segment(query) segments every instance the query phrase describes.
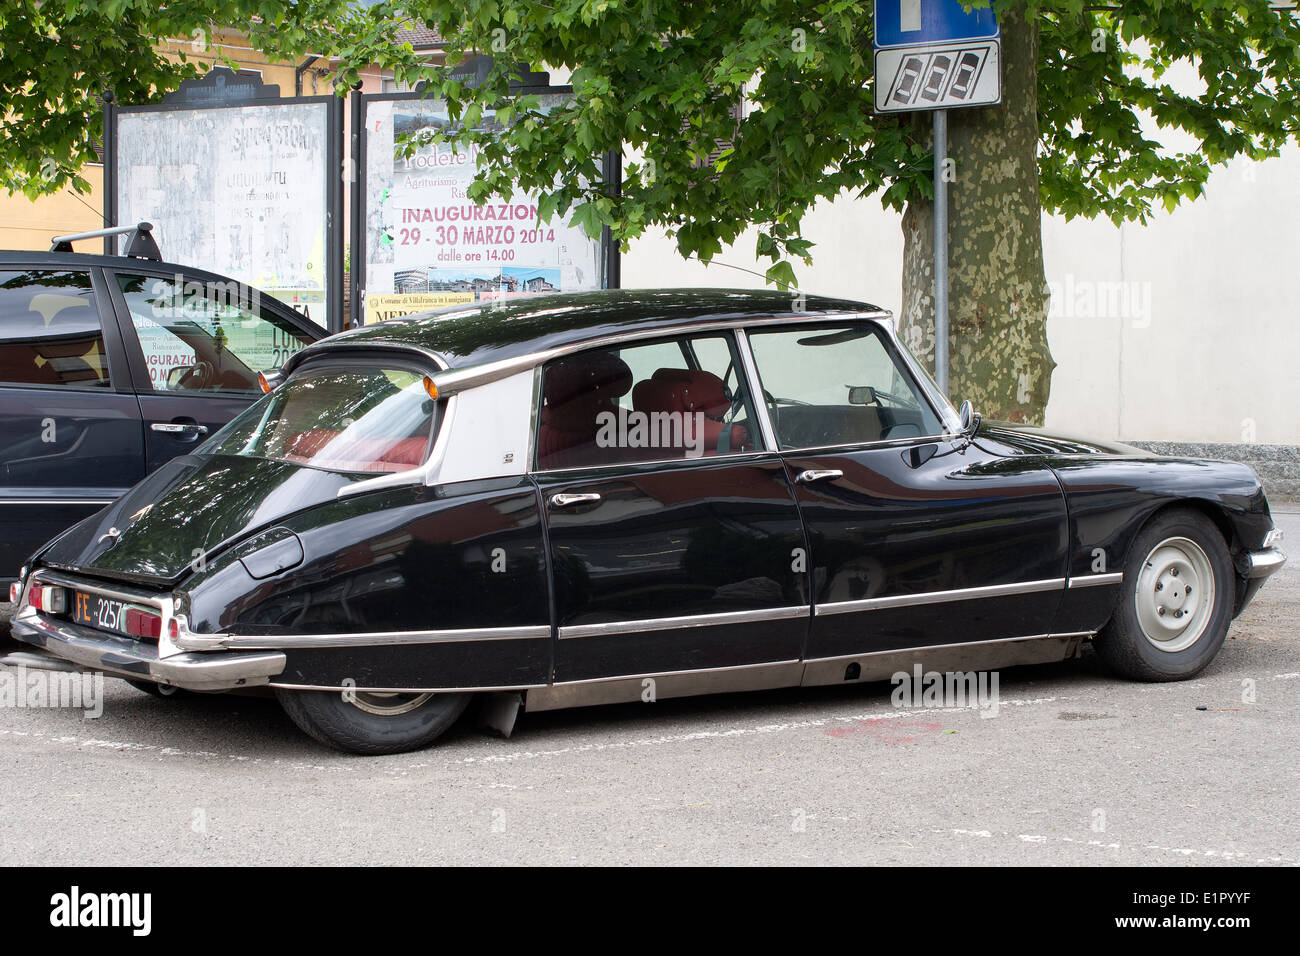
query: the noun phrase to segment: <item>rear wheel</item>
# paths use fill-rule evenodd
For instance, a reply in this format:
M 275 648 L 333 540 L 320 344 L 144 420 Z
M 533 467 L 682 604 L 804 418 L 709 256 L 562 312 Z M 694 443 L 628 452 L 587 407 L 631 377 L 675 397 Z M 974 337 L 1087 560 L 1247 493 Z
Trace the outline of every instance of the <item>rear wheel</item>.
M 472 694 L 386 693 L 362 691 L 301 691 L 277 689 L 276 695 L 283 709 L 299 728 L 318 741 L 339 750 L 366 755 L 392 754 L 420 749 L 430 744 L 450 727 L 465 709 Z
M 1214 524 L 1198 513 L 1180 510 L 1159 515 L 1136 538 L 1124 575 L 1122 599 L 1111 620 L 1094 641 L 1099 656 L 1117 675 L 1156 682 L 1188 679 L 1205 668 L 1221 648 L 1230 623 L 1235 596 L 1234 573 L 1226 542 Z

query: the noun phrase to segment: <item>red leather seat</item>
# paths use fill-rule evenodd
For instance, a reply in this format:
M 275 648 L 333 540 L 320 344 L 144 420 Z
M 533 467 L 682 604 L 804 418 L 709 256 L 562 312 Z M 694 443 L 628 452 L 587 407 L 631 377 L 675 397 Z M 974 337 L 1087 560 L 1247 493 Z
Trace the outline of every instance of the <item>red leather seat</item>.
M 615 462 L 625 457 L 618 446 L 601 447 L 595 442 L 601 425 L 597 417 L 604 412 L 617 413 L 616 399 L 627 393 L 632 384 L 632 374 L 626 363 L 612 353 L 592 352 L 556 360 L 545 369 L 543 385 L 543 404 L 538 439 L 538 466 L 544 470 Z
M 748 432 L 744 427 L 727 425 L 721 420 L 731 407 L 722 379 L 709 371 L 660 367 L 651 378 L 638 383 L 633 392 L 633 406 L 636 411 L 648 414 L 667 412 L 685 416 L 702 415 L 703 455 L 711 455 L 748 449 Z M 649 457 L 677 457 L 672 455 L 665 456 L 659 448 L 659 454 Z M 683 445 L 680 449 L 683 458 L 687 449 Z M 690 426 L 695 428 L 695 419 Z

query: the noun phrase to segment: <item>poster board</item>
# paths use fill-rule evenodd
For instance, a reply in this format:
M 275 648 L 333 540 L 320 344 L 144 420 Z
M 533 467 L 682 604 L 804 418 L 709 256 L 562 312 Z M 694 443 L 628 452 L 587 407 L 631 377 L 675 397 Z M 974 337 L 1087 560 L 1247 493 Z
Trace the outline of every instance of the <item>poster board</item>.
M 548 292 L 586 291 L 605 287 L 605 243 L 555 217 L 550 224 L 537 223 L 537 196 L 520 191 L 505 202 L 497 199 L 478 205 L 466 197 L 476 171 L 476 148 L 444 144 L 422 145 L 407 157 L 401 147 L 403 135 L 449 126 L 445 101 L 401 94 L 389 97 L 363 97 L 364 160 L 361 199 L 364 258 L 361 279 L 364 296 L 361 317 L 365 324 L 455 304 L 492 301 Z M 544 111 L 564 103 L 571 92 L 540 93 L 540 106 Z M 489 130 L 497 120 L 489 109 L 482 120 Z
M 335 191 L 328 172 L 336 163 L 341 112 L 326 96 L 290 100 L 268 99 L 244 105 L 190 106 L 182 102 L 156 107 L 124 107 L 113 110 L 111 198 L 116 222 L 151 221 L 165 260 L 218 272 L 275 296 L 326 328 L 334 297 L 341 304 L 341 259 L 335 267 L 331 223 L 342 224 L 336 213 L 342 204 L 341 185 Z

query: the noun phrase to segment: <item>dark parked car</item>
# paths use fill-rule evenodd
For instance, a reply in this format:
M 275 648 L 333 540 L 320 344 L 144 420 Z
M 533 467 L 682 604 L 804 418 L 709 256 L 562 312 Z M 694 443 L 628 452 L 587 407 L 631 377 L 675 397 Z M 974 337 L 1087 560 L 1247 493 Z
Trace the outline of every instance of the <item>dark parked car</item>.
M 106 505 L 168 459 L 187 452 L 263 394 L 256 377 L 261 370 L 278 368 L 291 353 L 324 336 L 325 331 L 281 302 L 226 277 L 161 261 L 146 229 L 131 244 L 139 256 L 84 255 L 68 251 L 34 252 L 0 251 L 0 583 L 15 581 L 23 561 L 45 541 Z
M 780 294 L 697 290 L 585 293 L 466 308 L 347 332 L 292 354 L 275 389 L 200 447 L 164 466 L 109 509 L 70 530 L 39 554 L 24 582 L 13 634 L 57 657 L 139 681 L 209 692 L 269 685 L 302 730 L 339 748 L 374 754 L 422 747 L 448 728 L 474 694 L 487 694 L 496 720 L 508 727 L 518 711 L 748 689 L 874 681 L 914 666 L 959 671 L 1068 659 L 1088 641 L 1120 676 L 1170 681 L 1194 676 L 1216 655 L 1231 621 L 1284 559 L 1258 477 L 1243 464 L 1181 460 L 989 422 L 952 407 L 897 341 L 887 314 L 864 304 L 808 296 L 796 313 Z

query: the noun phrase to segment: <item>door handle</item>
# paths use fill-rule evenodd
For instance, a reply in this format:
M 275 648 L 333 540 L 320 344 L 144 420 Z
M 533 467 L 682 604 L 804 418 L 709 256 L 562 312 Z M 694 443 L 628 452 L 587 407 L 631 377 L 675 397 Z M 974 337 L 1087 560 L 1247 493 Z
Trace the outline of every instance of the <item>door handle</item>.
M 200 435 L 205 435 L 209 432 L 207 427 L 196 423 L 189 424 L 173 422 L 171 423 L 155 422 L 150 425 L 151 430 L 159 433 L 178 434 L 190 432 Z
M 795 479 L 797 483 L 804 484 L 843 477 L 843 471 L 836 469 L 824 469 L 820 470 L 814 469 L 800 472 Z
M 588 503 L 599 502 L 601 499 L 601 495 L 597 493 L 587 493 L 573 494 L 559 493 L 551 496 L 550 503 L 555 507 L 565 507 L 583 503 Z

